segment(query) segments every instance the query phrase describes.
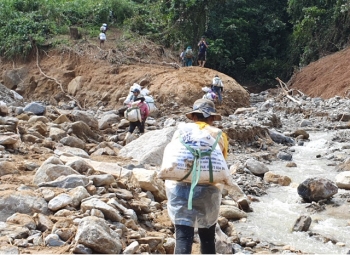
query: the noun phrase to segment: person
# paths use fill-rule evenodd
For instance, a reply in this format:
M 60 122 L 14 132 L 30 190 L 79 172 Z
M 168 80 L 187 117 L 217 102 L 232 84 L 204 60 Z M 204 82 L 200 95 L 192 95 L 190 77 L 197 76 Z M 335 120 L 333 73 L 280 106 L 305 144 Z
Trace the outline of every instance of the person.
M 205 39 L 205 36 L 202 36 L 200 42 L 198 44 L 199 49 L 198 58 L 198 63 L 200 67 L 204 67 L 204 66 L 206 62 L 206 52 L 208 47 L 209 47 Z
M 129 94 L 124 102 L 124 105 L 128 105 L 133 102 L 135 101 L 135 99 L 141 95 L 141 93 L 140 89 L 136 88 L 132 89 L 131 92 L 133 94 Z
M 213 89 L 209 89 L 202 98 L 205 99 L 211 100 L 211 101 L 215 102 L 217 98 L 218 97 L 216 93 L 211 90 Z
M 220 104 L 222 103 L 222 99 L 223 85 L 222 80 L 218 77 L 220 76 L 216 75 L 215 76 L 212 81 L 212 89 L 215 94 L 217 94 L 218 98 L 218 103 Z
M 188 46 L 184 54 L 185 67 L 186 66 L 192 66 L 193 56 L 193 52 L 191 46 Z
M 104 33 L 106 33 L 108 29 L 108 27 L 106 23 L 103 23 L 101 27 L 100 26 L 100 31 Z
M 167 206 L 169 215 L 175 227 L 176 244 L 175 245 L 175 254 L 191 254 L 195 227 L 198 227 L 198 232 L 201 244 L 201 254 L 216 254 L 215 243 L 215 229 L 218 218 L 222 195 L 221 194 L 220 184 L 197 184 L 194 188 L 192 202 L 192 211 L 188 207 L 189 196 L 191 188 L 191 183 L 187 183 L 178 181 L 165 180 L 166 193 L 168 199 Z M 200 129 L 207 130 L 212 137 L 216 139 L 217 135 L 221 130 L 213 126 L 213 122 L 221 120 L 221 116 L 216 113 L 215 106 L 212 101 L 205 99 L 197 99 L 193 105 L 193 111 L 186 113 L 186 117 L 196 123 Z M 226 134 L 223 132 L 218 142 L 225 161 L 228 153 L 228 140 Z
M 145 97 L 141 95 L 138 89 L 135 89 L 133 92 L 135 97 L 136 92 L 138 95 L 135 99 L 134 97 L 134 102 L 139 102 L 137 105 L 137 106 L 140 110 L 141 116 L 141 121 L 130 122 L 128 133 L 127 133 L 123 142 L 123 145 L 125 145 L 127 141 L 127 140 L 134 131 L 137 126 L 138 128 L 140 133 L 143 134 L 145 130 L 145 122 L 149 114 L 149 108 L 147 104 L 145 102 Z M 131 103 L 129 103 L 129 106 L 131 106 Z M 136 91 L 135 93 L 135 90 L 138 90 L 138 92 Z
M 183 67 L 185 66 L 185 57 L 184 59 L 185 50 L 181 52 L 179 58 L 180 56 L 180 61 Z
M 100 47 L 101 49 L 103 44 L 104 46 L 104 42 L 106 41 L 106 34 L 103 32 L 102 31 L 99 35 L 100 45 Z

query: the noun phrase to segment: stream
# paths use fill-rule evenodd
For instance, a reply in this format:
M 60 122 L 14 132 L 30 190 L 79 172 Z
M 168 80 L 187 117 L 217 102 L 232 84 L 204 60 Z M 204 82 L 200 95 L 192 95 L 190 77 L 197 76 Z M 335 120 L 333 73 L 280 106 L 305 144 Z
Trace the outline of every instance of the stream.
M 340 189 L 331 201 L 333 205 L 320 212 L 311 211 L 307 206 L 311 203 L 303 203 L 297 192 L 297 188 L 299 184 L 308 178 L 313 177 L 322 177 L 334 181 L 337 174 L 333 160 L 328 159 L 332 157 L 345 159 L 349 154 L 349 150 L 341 149 L 344 143 L 338 143 L 330 141 L 335 131 L 325 131 L 323 132 L 310 132 L 309 142 L 305 142 L 304 146 L 293 146 L 293 160 L 297 165 L 297 167 L 286 167 L 286 161 L 276 161 L 268 165 L 269 170 L 278 174 L 288 176 L 292 179 L 292 183 L 288 186 L 275 186 L 267 190 L 267 194 L 259 198 L 259 202 L 253 202 L 251 205 L 253 212 L 249 213 L 246 222 L 241 222 L 235 223 L 236 229 L 240 236 L 251 237 L 262 242 L 268 242 L 281 247 L 286 246 L 293 247 L 295 251 L 300 251 L 304 253 L 331 254 L 346 254 L 350 249 L 350 210 L 349 203 L 344 204 L 344 200 L 339 199 L 340 194 L 347 194 L 346 190 Z M 302 215 L 308 215 L 313 219 L 309 230 L 313 233 L 319 235 L 309 236 L 308 232 L 291 232 L 297 218 Z

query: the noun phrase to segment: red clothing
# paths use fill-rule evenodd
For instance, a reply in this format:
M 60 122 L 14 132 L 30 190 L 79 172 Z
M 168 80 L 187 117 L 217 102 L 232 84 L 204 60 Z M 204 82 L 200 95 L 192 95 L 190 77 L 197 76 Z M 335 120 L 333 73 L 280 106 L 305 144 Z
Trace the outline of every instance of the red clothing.
M 141 117 L 144 122 L 145 121 L 149 114 L 149 109 L 148 105 L 144 102 L 140 102 L 138 105 L 139 109 L 140 107 Z
M 142 121 L 145 121 L 148 116 L 150 112 L 149 113 L 149 108 L 147 104 L 148 103 L 142 102 L 141 101 L 136 105 L 139 107 L 141 115 Z M 132 107 L 137 101 L 133 102 L 128 103 L 128 107 Z

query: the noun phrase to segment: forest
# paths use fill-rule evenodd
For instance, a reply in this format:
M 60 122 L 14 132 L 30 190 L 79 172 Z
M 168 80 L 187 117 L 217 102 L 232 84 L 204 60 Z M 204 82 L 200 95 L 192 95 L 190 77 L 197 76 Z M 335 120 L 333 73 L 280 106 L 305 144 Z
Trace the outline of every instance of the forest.
M 30 58 L 35 48 L 42 49 L 71 43 L 61 35 L 69 35 L 69 27 L 77 27 L 85 38 L 96 38 L 96 31 L 102 23 L 108 23 L 109 27 L 114 27 L 134 36 L 141 36 L 180 53 L 188 45 L 197 50 L 197 43 L 201 36 L 206 36 L 209 44 L 206 67 L 214 69 L 233 77 L 243 85 L 257 86 L 265 89 L 275 85 L 276 76 L 286 81 L 299 69 L 324 56 L 343 49 L 348 46 L 350 31 L 350 0 L 183 0 L 18 0 L 1 0 L 0 5 L 0 57 L 9 60 Z

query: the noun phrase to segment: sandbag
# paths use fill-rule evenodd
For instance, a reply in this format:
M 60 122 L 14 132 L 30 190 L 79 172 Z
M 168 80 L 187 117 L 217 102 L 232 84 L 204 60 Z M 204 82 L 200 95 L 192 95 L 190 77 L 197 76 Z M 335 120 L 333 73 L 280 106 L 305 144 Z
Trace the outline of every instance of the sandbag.
M 173 180 L 187 182 L 192 182 L 192 174 L 189 174 L 184 180 L 183 178 L 191 171 L 194 160 L 194 156 L 192 154 L 181 142 L 180 138 L 193 149 L 198 149 L 202 152 L 210 151 L 215 143 L 216 139 L 210 135 L 208 131 L 204 129 L 200 130 L 197 124 L 193 123 L 180 123 L 177 130 L 174 134 L 173 138 L 164 150 L 163 159 L 160 172 L 158 174 L 158 178 L 166 180 Z M 199 174 L 198 184 L 221 183 L 231 184 L 230 174 L 225 159 L 220 147 L 217 143 L 211 154 L 211 158 L 213 174 L 213 182 L 210 182 L 209 165 L 209 156 L 202 157 L 199 161 L 200 163 L 200 171 L 196 170 L 196 174 Z
M 210 91 L 211 92 L 208 92 L 201 98 L 206 99 L 213 101 L 215 100 L 217 96 L 214 92 Z
M 157 108 L 155 104 L 154 99 L 150 96 L 143 96 L 145 97 L 145 101 L 149 109 L 150 114 L 151 113 L 157 110 Z
M 142 86 L 136 83 L 135 83 L 130 87 L 130 91 L 131 93 L 134 89 L 138 89 L 140 92 L 142 90 L 141 87 Z
M 124 113 L 124 118 L 131 122 L 142 121 L 141 115 L 140 108 L 136 106 L 130 106 Z

